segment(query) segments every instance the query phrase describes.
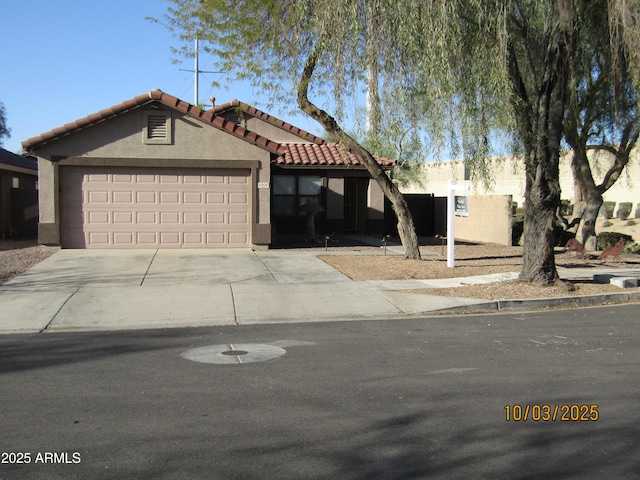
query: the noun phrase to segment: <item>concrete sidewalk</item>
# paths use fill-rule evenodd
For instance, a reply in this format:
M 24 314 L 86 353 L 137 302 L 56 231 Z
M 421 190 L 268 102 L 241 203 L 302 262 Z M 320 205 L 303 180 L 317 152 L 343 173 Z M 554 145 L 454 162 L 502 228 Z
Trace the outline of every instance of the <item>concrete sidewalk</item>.
M 226 250 L 62 250 L 16 278 L 0 287 L 0 333 L 23 333 L 68 330 L 111 330 L 267 323 L 284 323 L 376 318 L 395 318 L 436 313 L 483 312 L 551 306 L 571 306 L 626 301 L 640 298 L 635 292 L 573 298 L 496 301 L 413 294 L 397 291 L 421 288 L 438 288 L 473 283 L 492 282 L 514 278 L 517 274 L 489 275 L 460 279 L 393 281 L 353 281 L 317 258 L 315 253 L 282 250 L 254 251 L 248 249 Z M 618 274 L 640 277 L 640 270 L 625 272 L 614 270 Z M 597 268 L 584 273 L 589 279 L 595 273 L 608 273 Z M 576 278 L 576 270 L 571 270 L 571 277 Z

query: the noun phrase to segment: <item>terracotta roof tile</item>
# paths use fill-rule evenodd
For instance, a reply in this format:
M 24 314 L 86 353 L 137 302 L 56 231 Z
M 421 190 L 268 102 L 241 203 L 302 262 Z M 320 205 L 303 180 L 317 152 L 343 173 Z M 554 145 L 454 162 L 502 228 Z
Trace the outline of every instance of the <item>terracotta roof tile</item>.
M 337 143 L 325 143 L 323 144 L 289 144 L 283 145 L 285 149 L 284 153 L 275 158 L 274 162 L 276 165 L 289 166 L 303 166 L 307 165 L 314 166 L 344 166 L 348 165 L 359 166 L 363 166 L 358 159 Z M 395 160 L 383 157 L 373 156 L 381 166 L 389 167 L 395 165 Z
M 248 130 L 231 122 L 227 121 L 220 117 L 213 111 L 202 111 L 197 107 L 159 90 L 153 90 L 145 94 L 139 95 L 126 101 L 57 128 L 26 140 L 21 143 L 26 150 L 31 150 L 44 144 L 123 113 L 134 108 L 156 101 L 189 115 L 208 122 L 217 128 L 225 130 L 236 136 L 267 150 L 275 154 L 284 154 L 284 147 L 278 143 L 256 134 L 250 135 Z

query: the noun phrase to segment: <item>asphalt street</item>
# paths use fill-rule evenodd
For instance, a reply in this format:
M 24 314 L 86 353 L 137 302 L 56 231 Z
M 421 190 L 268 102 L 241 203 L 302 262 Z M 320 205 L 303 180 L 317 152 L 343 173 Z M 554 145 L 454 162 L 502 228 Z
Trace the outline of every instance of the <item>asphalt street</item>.
M 640 317 L 637 304 L 571 310 L 395 320 L 236 326 L 110 332 L 56 333 L 0 336 L 0 479 L 321 479 L 508 478 L 512 479 L 637 478 L 640 474 Z

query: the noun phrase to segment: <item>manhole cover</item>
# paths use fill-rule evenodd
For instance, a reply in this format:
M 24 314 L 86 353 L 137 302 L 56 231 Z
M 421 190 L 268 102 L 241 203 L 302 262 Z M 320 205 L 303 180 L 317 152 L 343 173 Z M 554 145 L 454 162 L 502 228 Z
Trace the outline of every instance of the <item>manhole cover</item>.
M 240 364 L 267 361 L 284 355 L 287 351 L 277 346 L 261 344 L 224 344 L 220 345 L 214 345 L 192 349 L 183 353 L 182 357 L 189 360 L 202 363 L 217 364 Z

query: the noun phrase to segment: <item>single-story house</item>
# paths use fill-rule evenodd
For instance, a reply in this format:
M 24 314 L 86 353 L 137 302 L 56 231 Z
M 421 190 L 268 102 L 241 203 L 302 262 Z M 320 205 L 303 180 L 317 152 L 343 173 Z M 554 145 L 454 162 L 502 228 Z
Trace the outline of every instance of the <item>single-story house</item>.
M 158 90 L 154 90 L 25 141 L 23 147 L 38 156 L 40 199 L 39 241 L 44 244 L 60 245 L 64 248 L 179 248 L 234 247 L 269 248 L 274 233 L 304 233 L 306 210 L 313 208 L 317 212 L 316 231 L 320 233 L 344 232 L 381 233 L 384 228 L 384 196 L 358 160 L 340 147 L 237 100 L 205 110 Z M 393 160 L 378 158 L 379 163 L 386 168 L 392 168 Z
M 0 238 L 29 237 L 35 237 L 37 233 L 38 215 L 38 181 L 37 160 L 33 157 L 28 156 L 24 157 L 0 148 Z

